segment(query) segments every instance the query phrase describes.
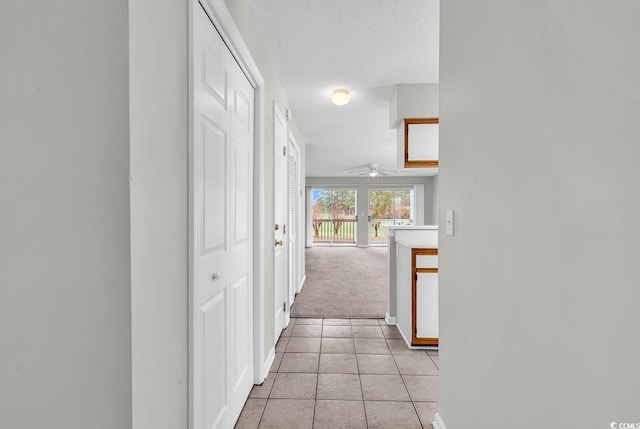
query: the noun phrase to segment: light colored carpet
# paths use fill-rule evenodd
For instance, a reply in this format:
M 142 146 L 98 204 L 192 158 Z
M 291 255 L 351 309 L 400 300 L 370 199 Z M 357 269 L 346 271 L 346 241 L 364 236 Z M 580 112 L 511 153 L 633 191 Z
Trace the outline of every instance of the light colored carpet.
M 384 247 L 359 248 L 355 247 L 318 247 L 306 249 L 306 281 L 301 293 L 296 296 L 294 304 L 291 308 L 291 317 L 362 318 L 383 318 L 387 309 L 388 299 L 388 249 Z

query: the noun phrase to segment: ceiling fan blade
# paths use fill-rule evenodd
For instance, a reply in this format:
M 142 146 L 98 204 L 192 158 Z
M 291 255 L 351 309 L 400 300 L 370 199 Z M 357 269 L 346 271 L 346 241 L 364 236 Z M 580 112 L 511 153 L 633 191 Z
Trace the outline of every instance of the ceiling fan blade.
M 379 169 L 377 163 L 368 164 L 368 168 L 364 168 L 355 170 L 348 171 L 349 174 L 357 174 L 360 176 L 368 176 L 372 177 L 383 176 L 389 176 L 389 173 L 395 174 L 396 171 Z M 372 173 L 376 173 L 373 176 Z

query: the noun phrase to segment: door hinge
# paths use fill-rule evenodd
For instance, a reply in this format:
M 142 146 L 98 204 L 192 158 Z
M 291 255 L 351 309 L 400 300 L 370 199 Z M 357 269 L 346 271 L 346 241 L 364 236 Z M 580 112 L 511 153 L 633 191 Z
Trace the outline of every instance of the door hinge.
M 288 311 L 286 309 L 286 302 L 283 302 L 283 312 L 284 312 Z
M 417 283 L 418 279 L 418 275 L 416 272 L 415 276 L 415 280 Z
M 286 156 L 286 146 L 283 146 L 283 156 Z
M 286 234 L 286 224 L 283 224 L 283 235 Z

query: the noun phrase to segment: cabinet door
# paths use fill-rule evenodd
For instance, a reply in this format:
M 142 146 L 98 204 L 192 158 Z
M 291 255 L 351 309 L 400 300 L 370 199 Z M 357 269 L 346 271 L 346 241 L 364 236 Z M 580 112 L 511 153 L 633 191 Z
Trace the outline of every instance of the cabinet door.
M 412 254 L 412 269 L 413 273 L 412 286 L 412 345 L 438 345 L 438 253 L 437 249 L 413 249 Z
M 422 119 L 405 119 L 404 124 L 404 168 L 438 168 L 439 164 L 439 118 L 424 118 Z

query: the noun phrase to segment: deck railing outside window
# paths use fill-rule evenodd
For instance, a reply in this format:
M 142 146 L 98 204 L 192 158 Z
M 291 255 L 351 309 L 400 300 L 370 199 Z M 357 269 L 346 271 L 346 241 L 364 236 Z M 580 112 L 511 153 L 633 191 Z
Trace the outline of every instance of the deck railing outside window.
M 356 219 L 312 219 L 313 237 L 313 243 L 321 243 L 330 244 L 334 243 L 339 244 L 355 244 L 356 242 L 355 234 L 356 226 Z
M 340 244 L 347 245 L 349 244 L 356 245 L 356 219 L 312 219 L 313 244 Z M 392 225 L 413 225 L 412 219 L 371 219 L 369 222 L 369 245 L 383 245 L 388 244 L 387 226 Z

